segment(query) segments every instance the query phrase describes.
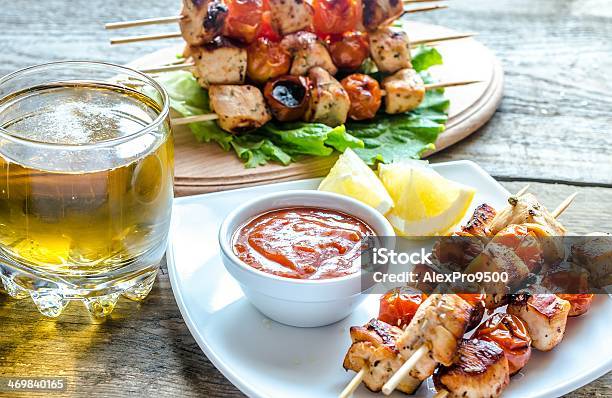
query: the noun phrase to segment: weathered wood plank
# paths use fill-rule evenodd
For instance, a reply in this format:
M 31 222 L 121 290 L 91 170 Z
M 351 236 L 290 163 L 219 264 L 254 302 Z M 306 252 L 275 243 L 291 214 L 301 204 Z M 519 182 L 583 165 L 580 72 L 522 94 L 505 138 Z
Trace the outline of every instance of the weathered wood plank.
M 233 397 L 241 395 L 210 363 L 194 341 L 182 319 L 172 293 L 167 273 L 163 273 L 159 278 L 149 298 L 140 304 L 121 299 L 113 315 L 104 322 L 92 322 L 86 312 L 74 304 L 57 320 L 43 318 L 28 301 L 17 302 L 0 293 L 0 376 L 63 376 L 68 378 L 70 386 L 67 396 L 122 397 L 130 393 L 142 396 L 195 397 Z M 612 215 L 608 206 L 612 201 L 612 189 L 533 183 L 529 191 L 536 194 L 547 207 L 554 208 L 566 197 L 578 190 L 579 195 L 573 204 L 561 217 L 561 221 L 577 234 L 595 230 L 612 232 Z M 567 396 L 572 398 L 609 396 L 612 380 L 612 373 Z M 523 182 L 503 183 L 509 191 L 514 192 L 525 186 Z

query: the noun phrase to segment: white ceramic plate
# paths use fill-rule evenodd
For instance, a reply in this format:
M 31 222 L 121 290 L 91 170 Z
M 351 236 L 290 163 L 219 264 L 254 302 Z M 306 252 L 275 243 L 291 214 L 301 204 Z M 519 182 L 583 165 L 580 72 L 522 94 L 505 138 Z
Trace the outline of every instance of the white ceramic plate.
M 178 305 L 188 327 L 204 353 L 229 380 L 248 396 L 261 398 L 278 397 L 307 397 L 328 398 L 336 397 L 353 375 L 344 371 L 341 364 L 345 353 L 350 344 L 348 328 L 353 325 L 360 325 L 377 315 L 378 297 L 371 296 L 350 316 L 341 322 L 325 327 L 308 329 L 285 326 L 269 320 L 250 305 L 243 295 L 238 285 L 226 271 L 220 260 L 217 239 L 218 229 L 225 216 L 239 204 L 263 194 L 294 189 L 316 189 L 319 179 L 310 179 L 176 199 L 173 216 L 172 237 L 167 259 L 171 282 Z M 520 374 L 514 377 L 504 394 L 506 398 L 557 397 L 580 387 L 612 370 L 612 329 L 610 325 L 612 310 L 612 300 L 606 296 L 598 296 L 587 314 L 570 320 L 564 341 L 550 353 L 535 352 L 528 364 Z M 447 178 L 477 188 L 473 206 L 486 202 L 497 208 L 503 207 L 509 193 L 476 164 L 468 161 L 461 161 L 433 165 L 435 169 Z M 433 397 L 431 380 L 427 380 L 417 393 L 417 397 Z M 380 397 L 361 386 L 355 393 L 356 397 Z

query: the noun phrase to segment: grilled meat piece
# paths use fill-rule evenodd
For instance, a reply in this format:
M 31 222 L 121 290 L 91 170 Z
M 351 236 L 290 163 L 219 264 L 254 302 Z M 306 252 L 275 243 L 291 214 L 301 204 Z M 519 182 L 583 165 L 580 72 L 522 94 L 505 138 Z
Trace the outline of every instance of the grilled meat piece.
M 402 69 L 397 72 L 383 79 L 382 84 L 383 88 L 386 92 L 385 103 L 385 111 L 389 114 L 393 114 L 404 113 L 416 109 L 421 103 L 425 96 L 425 88 L 423 80 L 417 72 L 412 69 Z
M 566 234 L 566 230 L 547 210 L 543 205 L 538 202 L 534 195 L 528 193 L 518 197 L 510 197 L 508 201 L 510 205 L 501 211 L 494 219 L 491 225 L 491 233 L 496 234 L 501 230 L 512 224 L 527 224 L 529 230 L 534 232 L 538 237 L 542 237 L 541 244 L 543 247 L 543 256 L 546 264 L 552 265 L 564 258 L 565 253 L 561 239 L 556 239 L 553 237 L 560 237 Z
M 401 16 L 404 11 L 403 2 L 400 0 L 363 0 L 363 23 L 365 28 L 370 31 L 373 31 L 381 27 L 389 24 Z
M 282 36 L 307 29 L 312 26 L 313 16 L 313 10 L 310 4 L 303 0 L 269 0 L 268 4 L 270 8 L 272 24 L 278 33 Z
M 469 323 L 472 306 L 460 297 L 454 294 L 435 294 L 428 297 L 420 306 L 411 322 L 398 339 L 396 344 L 401 356 L 406 360 L 412 356 L 421 346 L 426 346 L 430 352 L 420 360 L 410 373 L 412 377 L 423 380 L 432 375 L 439 362 L 447 366 L 452 364 L 456 351 Z
M 462 231 L 469 234 L 476 236 L 491 236 L 490 225 L 494 218 L 496 214 L 495 209 L 485 203 L 486 204 L 482 204 L 475 209 L 473 214 L 466 224 L 462 227 Z
M 247 53 L 246 49 L 235 45 L 227 39 L 217 37 L 213 42 L 203 46 L 190 48 L 190 52 L 195 63 L 195 74 L 200 85 L 206 88 L 211 85 L 220 84 L 240 84 L 244 83 L 247 69 Z
M 496 213 L 492 207 L 486 204 L 480 204 L 474 211 L 471 217 L 458 233 L 456 232 L 447 237 L 442 237 L 436 240 L 433 250 L 433 256 L 443 266 L 453 271 L 462 271 L 483 251 L 490 235 L 489 226 Z
M 612 284 L 612 235 L 604 233 L 592 233 L 572 245 L 571 250 L 571 258 L 574 263 L 587 269 L 590 274 L 590 284 L 595 287 L 602 288 Z
M 308 75 L 312 83 L 312 89 L 308 107 L 305 114 L 305 121 L 322 123 L 332 127 L 335 127 L 346 122 L 350 106 L 350 98 L 340 83 L 324 69 L 320 67 L 315 67 L 310 70 Z
M 592 301 L 594 297 L 594 294 L 557 294 L 560 298 L 569 302 L 571 306 L 568 316 L 573 317 L 579 316 L 585 314 L 590 308 Z
M 324 69 L 332 75 L 335 75 L 338 71 L 331 58 L 331 56 L 326 46 L 315 34 L 310 32 L 301 31 L 286 36 L 282 39 L 281 44 L 292 56 L 292 65 L 290 70 L 290 74 L 295 75 L 305 75 L 309 72 L 311 68 L 318 66 Z
M 183 0 L 182 10 L 180 14 L 182 17 L 179 23 L 180 30 L 184 39 L 189 45 L 198 46 L 211 42 L 214 38 L 221 34 L 228 12 L 227 7 L 219 0 L 205 1 L 207 0 Z
M 453 398 L 477 398 L 488 397 L 493 398 L 501 396 L 502 392 L 509 383 L 509 366 L 503 350 L 495 343 L 483 340 L 472 339 L 462 341 L 457 351 L 457 360 L 450 366 L 442 366 L 437 369 L 434 378 L 434 384 L 438 390 L 445 390 L 449 392 L 448 397 Z
M 501 274 L 505 272 L 508 276 L 508 281 L 491 282 L 486 284 L 487 288 L 487 292 L 494 294 L 503 294 L 508 292 L 508 287 L 517 286 L 529 276 L 530 270 L 522 258 L 517 255 L 515 249 L 493 240 L 488 244 L 480 255 L 473 260 L 465 270 L 466 273 L 488 272 Z
M 509 304 L 507 309 L 507 313 L 519 317 L 525 324 L 532 339 L 532 346 L 541 351 L 547 351 L 552 350 L 555 346 L 561 342 L 565 331 L 567 320 L 571 307 L 570 303 L 553 294 L 533 294 L 530 292 L 519 294 L 511 295 Z
M 358 373 L 365 365 L 368 369 L 363 380 L 365 386 L 372 391 L 377 392 L 381 391 L 382 387 L 395 372 L 401 367 L 404 362 L 395 349 L 395 342 L 398 336 L 402 333 L 402 329 L 385 323 L 376 319 L 372 319 L 365 325 L 361 327 L 351 327 L 350 332 L 353 343 L 345 356 L 343 364 L 345 370 L 352 370 Z M 397 389 L 408 394 L 413 394 L 420 385 L 420 380 L 407 376 L 399 385 Z
M 271 115 L 266 105 L 262 94 L 257 87 L 246 85 L 213 85 L 209 89 L 210 104 L 211 108 L 219 117 L 218 122 L 220 127 L 224 130 L 235 134 L 239 134 L 254 130 L 262 126 L 271 119 Z
M 401 69 L 412 68 L 410 48 L 410 43 L 406 31 L 385 27 L 369 33 L 370 54 L 378 69 L 384 73 L 395 73 Z
M 462 271 L 485 249 L 485 243 L 475 236 L 465 232 L 461 231 L 452 234 L 451 236 L 438 238 L 434 244 L 432 252 L 434 259 L 445 268 L 454 271 Z

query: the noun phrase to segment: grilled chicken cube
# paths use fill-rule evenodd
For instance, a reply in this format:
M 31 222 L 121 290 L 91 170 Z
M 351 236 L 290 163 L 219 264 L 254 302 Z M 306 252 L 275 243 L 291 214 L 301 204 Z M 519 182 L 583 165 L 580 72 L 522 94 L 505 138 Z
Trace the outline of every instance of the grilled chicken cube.
M 512 224 L 523 224 L 538 237 L 543 251 L 544 266 L 552 266 L 556 264 L 565 257 L 565 249 L 563 243 L 562 236 L 566 234 L 566 229 L 558 222 L 536 198 L 533 194 L 528 193 L 518 197 L 511 197 L 508 199 L 509 205 L 496 215 L 491 225 L 491 233 L 496 234 L 501 230 Z
M 346 122 L 351 103 L 348 95 L 341 84 L 331 75 L 324 69 L 320 67 L 313 67 L 308 74 L 312 82 L 312 89 L 308 107 L 305 114 L 305 121 L 322 123 L 332 127 L 335 127 Z
M 489 228 L 490 223 L 495 215 L 495 210 L 490 206 L 486 204 L 482 204 L 475 209 L 472 215 L 461 231 L 456 232 L 447 237 L 442 237 L 436 240 L 433 250 L 433 256 L 443 266 L 453 271 L 462 271 L 483 251 L 490 235 Z
M 410 48 L 410 44 L 407 33 L 402 30 L 398 30 L 386 27 L 369 33 L 370 54 L 378 69 L 384 73 L 395 73 L 401 69 L 412 68 Z
M 313 19 L 313 10 L 310 4 L 303 0 L 269 0 L 269 5 L 271 13 L 271 17 L 272 25 L 281 36 L 308 29 L 312 25 Z
M 504 273 L 508 276 L 507 282 L 499 281 L 499 283 L 486 283 L 487 291 L 496 294 L 503 294 L 507 292 L 507 287 L 516 286 L 526 279 L 530 275 L 530 270 L 521 257 L 519 257 L 513 248 L 493 240 L 485 248 L 482 253 L 471 262 L 465 270 L 465 273 L 472 273 L 485 272 L 501 274 Z
M 532 339 L 532 346 L 541 351 L 548 351 L 553 349 L 556 345 L 560 343 L 564 335 L 567 321 L 571 306 L 569 302 L 560 298 L 554 294 L 537 294 L 525 293 L 511 296 L 507 309 L 507 313 L 519 317 L 525 324 Z
M 311 68 L 318 66 L 328 71 L 331 75 L 335 75 L 338 71 L 332 60 L 331 56 L 326 46 L 315 34 L 310 32 L 301 31 L 286 36 L 282 39 L 281 44 L 292 56 L 292 62 L 290 74 L 295 75 L 306 75 Z
M 421 103 L 425 96 L 425 86 L 423 81 L 419 74 L 414 69 L 402 69 L 394 74 L 383 79 L 382 84 L 383 88 L 386 92 L 385 103 L 385 113 L 392 114 L 404 113 L 416 109 Z
M 462 341 L 457 352 L 457 361 L 450 366 L 442 366 L 437 369 L 434 378 L 435 389 L 448 391 L 448 398 L 480 398 L 484 397 L 491 398 L 500 397 L 503 391 L 509 383 L 509 365 L 503 350 L 495 342 L 475 339 Z
M 395 346 L 396 339 L 403 331 L 399 328 L 385 323 L 376 319 L 372 319 L 364 327 L 351 327 L 350 332 L 353 343 L 346 354 L 343 365 L 346 370 L 352 370 L 358 373 L 364 366 L 368 366 L 363 381 L 365 386 L 373 392 L 380 392 L 382 387 L 389 379 L 404 363 L 403 359 L 399 356 Z M 396 389 L 408 394 L 413 394 L 420 385 L 420 380 L 406 376 Z
M 220 84 L 241 84 L 245 81 L 247 66 L 247 52 L 245 48 L 238 47 L 226 39 L 219 37 L 214 40 L 216 41 L 200 47 L 191 47 L 190 52 L 195 63 L 195 74 L 200 85 L 206 88 L 211 85 Z
M 407 361 L 420 347 L 425 346 L 429 349 L 429 353 L 420 360 L 410 372 L 411 377 L 423 380 L 431 376 L 439 363 L 448 366 L 452 364 L 458 346 L 468 326 L 472 309 L 471 305 L 455 294 L 435 294 L 428 297 L 419 307 L 413 319 L 404 332 L 397 340 L 396 345 L 402 357 Z
M 452 271 L 463 271 L 477 256 L 481 254 L 485 247 L 484 243 L 476 237 L 468 233 L 460 231 L 453 234 L 447 237 L 439 237 L 434 244 L 432 253 L 435 260 L 443 267 Z
M 572 245 L 571 250 L 571 257 L 573 262 L 589 271 L 591 286 L 602 288 L 612 284 L 612 235 L 604 233 L 592 233 Z
M 248 85 L 214 85 L 209 88 L 210 106 L 213 111 L 219 116 L 218 123 L 222 129 L 231 133 L 238 134 L 254 130 L 262 126 L 266 123 L 271 120 L 271 115 L 266 105 L 262 94 L 258 88 Z
M 470 234 L 476 236 L 490 236 L 490 226 L 496 214 L 496 210 L 487 204 L 482 204 L 475 209 L 473 214 L 466 224 L 462 227 L 462 231 Z
M 548 234 L 552 236 L 565 236 L 566 230 L 548 211 L 536 198 L 533 194 L 527 193 L 519 197 L 511 197 L 508 199 L 509 205 L 496 215 L 491 224 L 491 233 L 495 234 L 509 225 L 514 224 L 535 224 L 544 227 Z
M 389 24 L 401 16 L 404 11 L 404 6 L 402 0 L 363 0 L 363 23 L 365 28 L 369 31 L 373 31 L 381 27 Z
M 183 0 L 182 10 L 180 14 L 182 18 L 179 20 L 179 25 L 183 38 L 189 45 L 198 46 L 211 42 L 214 38 L 221 34 L 228 13 L 228 9 L 221 0 L 206 1 L 202 0 Z

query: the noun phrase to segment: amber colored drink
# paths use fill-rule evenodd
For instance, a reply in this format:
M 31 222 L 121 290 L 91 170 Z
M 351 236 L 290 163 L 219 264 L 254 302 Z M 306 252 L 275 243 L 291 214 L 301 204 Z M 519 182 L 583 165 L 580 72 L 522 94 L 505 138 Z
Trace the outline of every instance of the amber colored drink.
M 65 273 L 99 274 L 124 266 L 137 260 L 144 261 L 165 239 L 171 210 L 173 145 L 169 135 L 164 142 L 140 159 L 112 169 L 104 170 L 83 170 L 79 173 L 65 173 L 28 167 L 28 159 L 22 160 L 23 164 L 13 162 L 0 156 L 0 244 L 4 252 L 16 261 Z M 75 85 L 59 87 L 43 87 L 20 94 L 31 98 L 26 100 L 40 102 L 41 111 L 2 127 L 16 135 L 27 135 L 31 139 L 62 144 L 91 144 L 128 135 L 150 123 L 158 114 L 155 104 L 139 93 L 108 87 Z M 111 109 L 121 109 L 121 113 L 113 113 Z M 87 102 L 80 102 L 82 97 L 87 97 Z
M 120 294 L 136 300 L 144 298 L 151 288 L 167 242 L 173 196 L 173 144 L 163 90 L 144 76 L 125 77 L 111 69 L 111 77 L 98 81 L 82 79 L 54 80 L 17 90 L 0 99 L 0 276 L 6 290 L 13 296 L 31 296 L 42 312 L 52 316 L 58 315 L 69 300 L 82 300 L 94 315 L 108 315 Z M 92 73 L 109 67 L 103 64 L 92 64 Z M 113 83 L 115 75 L 125 79 L 120 83 Z M 76 69 L 90 66 L 85 63 L 76 63 Z

